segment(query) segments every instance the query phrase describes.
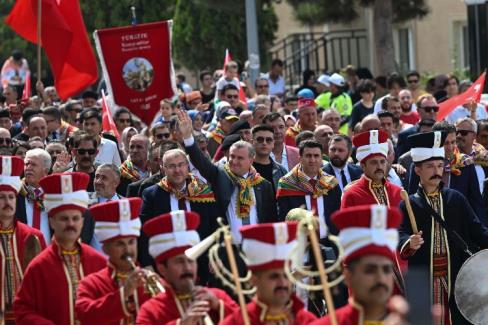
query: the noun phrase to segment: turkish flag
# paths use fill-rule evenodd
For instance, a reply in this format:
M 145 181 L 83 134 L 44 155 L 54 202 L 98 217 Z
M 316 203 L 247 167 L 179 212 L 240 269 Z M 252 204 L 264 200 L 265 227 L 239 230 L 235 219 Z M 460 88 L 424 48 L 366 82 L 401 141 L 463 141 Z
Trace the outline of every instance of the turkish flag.
M 485 84 L 486 70 L 466 91 L 439 104 L 439 111 L 437 115 L 437 121 L 441 121 L 447 116 L 456 108 L 472 101 L 479 103 L 484 89 Z
M 113 119 L 111 111 L 108 106 L 105 93 L 102 89 L 102 128 L 104 132 L 108 132 L 113 134 L 117 139 L 120 143 L 120 136 L 117 129 L 116 125 Z
M 45 51 L 55 78 L 55 86 L 61 99 L 66 99 L 78 93 L 98 80 L 98 71 L 95 56 L 87 35 L 85 26 L 77 0 L 42 0 L 41 35 L 41 44 Z M 37 44 L 37 12 L 38 0 L 17 0 L 6 21 L 16 33 L 31 42 Z

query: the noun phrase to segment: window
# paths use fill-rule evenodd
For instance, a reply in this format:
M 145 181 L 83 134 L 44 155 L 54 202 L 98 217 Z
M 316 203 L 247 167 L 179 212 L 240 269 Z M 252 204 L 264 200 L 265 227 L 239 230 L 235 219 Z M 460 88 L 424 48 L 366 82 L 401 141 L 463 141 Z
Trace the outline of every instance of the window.
M 401 72 L 407 72 L 415 69 L 412 33 L 410 28 L 399 28 L 394 31 L 395 58 Z
M 467 21 L 455 21 L 453 24 L 453 61 L 455 69 L 469 69 L 469 39 Z

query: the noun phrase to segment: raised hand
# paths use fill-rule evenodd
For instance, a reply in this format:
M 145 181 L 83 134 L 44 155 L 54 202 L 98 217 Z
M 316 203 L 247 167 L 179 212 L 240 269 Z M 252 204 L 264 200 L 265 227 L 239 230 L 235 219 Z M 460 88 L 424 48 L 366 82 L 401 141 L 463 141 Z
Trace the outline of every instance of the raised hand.
M 176 114 L 178 118 L 179 125 L 179 129 L 182 135 L 183 139 L 188 139 L 192 137 L 193 128 L 192 121 L 188 114 L 184 110 L 180 109 L 176 109 Z
M 67 170 L 68 169 L 68 165 L 70 161 L 71 157 L 70 156 L 67 152 L 62 152 L 56 156 L 56 161 L 53 166 L 53 172 L 56 173 L 61 173 Z

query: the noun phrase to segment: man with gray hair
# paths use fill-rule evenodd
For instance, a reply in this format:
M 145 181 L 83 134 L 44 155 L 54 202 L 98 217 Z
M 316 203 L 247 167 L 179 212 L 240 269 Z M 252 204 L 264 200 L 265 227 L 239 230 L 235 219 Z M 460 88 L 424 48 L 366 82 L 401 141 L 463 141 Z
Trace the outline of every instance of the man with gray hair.
M 50 231 L 47 211 L 45 210 L 42 198 L 43 191 L 39 184 L 40 179 L 48 175 L 51 165 L 51 157 L 47 151 L 38 148 L 27 151 L 24 161 L 24 178 L 22 186 L 17 197 L 16 210 L 16 216 L 18 220 L 36 229 L 40 230 L 43 234 L 47 244 L 51 243 L 51 235 Z
M 255 157 L 255 150 L 250 143 L 243 141 L 238 141 L 230 147 L 229 160 L 223 167 L 214 165 L 201 151 L 196 144 L 192 135 L 192 122 L 187 113 L 178 109 L 177 114 L 180 124 L 180 130 L 183 137 L 186 150 L 192 162 L 202 175 L 212 186 L 215 191 L 215 195 L 218 211 L 217 215 L 225 216 L 230 228 L 235 243 L 240 243 L 241 239 L 239 228 L 243 225 L 277 221 L 276 202 L 273 191 L 272 184 L 258 174 L 252 164 Z
M 124 198 L 115 192 L 120 183 L 120 172 L 117 166 L 110 164 L 103 164 L 96 168 L 94 181 L 93 184 L 95 192 L 94 191 L 91 199 L 92 203 L 101 203 L 114 200 L 118 200 Z
M 476 173 L 478 180 L 481 194 L 483 193 L 484 187 L 484 181 L 488 176 L 488 167 L 485 167 L 488 159 L 487 155 L 487 151 L 482 145 L 475 142 L 478 130 L 478 125 L 473 119 L 466 117 L 458 120 L 455 125 L 456 127 L 456 141 L 458 149 L 463 153 L 472 157 L 474 161 Z

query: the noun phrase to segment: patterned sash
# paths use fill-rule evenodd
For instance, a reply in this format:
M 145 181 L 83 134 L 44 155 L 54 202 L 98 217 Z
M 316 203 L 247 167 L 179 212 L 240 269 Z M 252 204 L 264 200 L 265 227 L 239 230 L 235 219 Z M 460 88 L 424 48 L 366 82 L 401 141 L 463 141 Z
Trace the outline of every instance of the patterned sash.
M 214 193 L 209 185 L 190 173 L 188 174 L 186 191 L 181 192 L 173 187 L 172 186 L 165 176 L 158 184 L 162 189 L 174 195 L 178 200 L 183 199 L 187 200 L 191 202 L 210 203 L 215 201 Z
M 328 175 L 321 170 L 319 170 L 318 179 L 313 188 L 307 179 L 309 179 L 301 169 L 301 164 L 298 164 L 287 174 L 279 180 L 278 184 L 277 197 L 301 196 L 310 195 L 315 198 L 325 195 L 327 195 L 328 191 L 338 185 L 338 182 L 334 176 Z

